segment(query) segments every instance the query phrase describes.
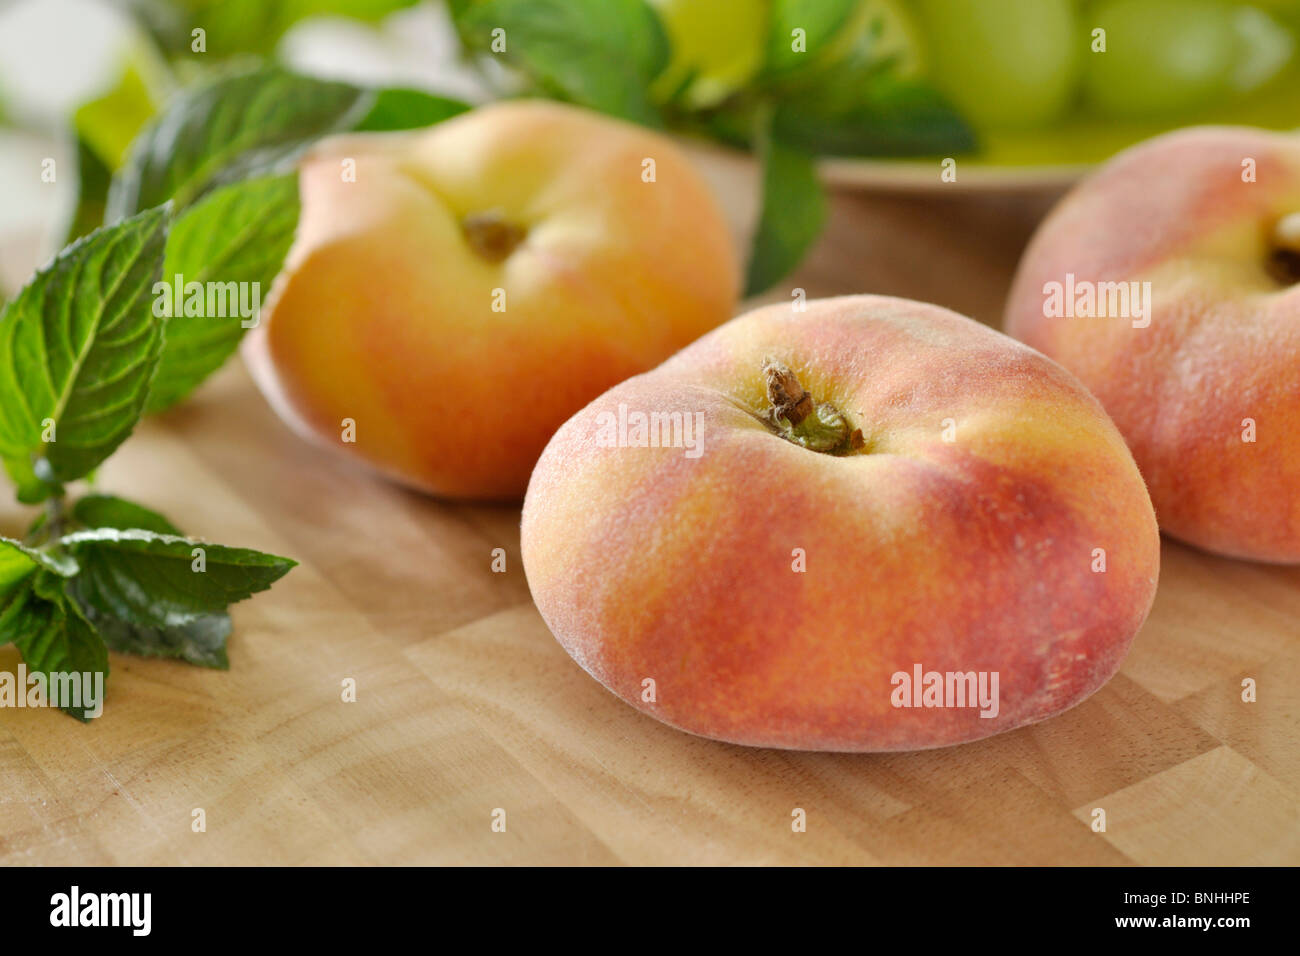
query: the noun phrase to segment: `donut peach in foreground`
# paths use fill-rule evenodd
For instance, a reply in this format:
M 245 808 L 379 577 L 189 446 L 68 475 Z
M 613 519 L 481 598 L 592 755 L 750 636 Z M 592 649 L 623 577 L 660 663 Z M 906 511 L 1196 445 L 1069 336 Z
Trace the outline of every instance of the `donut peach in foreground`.
M 1277 562 L 1300 562 L 1300 136 L 1240 128 L 1197 128 L 1162 136 L 1122 153 L 1069 194 L 1039 228 L 1021 263 L 1006 310 L 1006 331 L 1064 364 L 1097 396 L 1124 435 L 1147 482 L 1163 531 L 1197 546 L 1236 557 Z
M 1050 717 L 1082 701 L 1114 675 L 1150 608 L 1158 576 L 1159 538 L 1150 501 L 1124 441 L 1097 403 L 1064 369 L 1019 343 L 946 309 L 900 299 L 860 296 L 810 302 L 801 314 L 782 303 L 736 318 L 652 371 L 616 385 L 568 421 L 550 441 L 531 478 L 522 518 L 522 558 L 535 602 L 555 636 L 580 665 L 626 702 L 682 730 L 739 744 L 807 750 L 864 751 L 913 750 L 971 741 Z

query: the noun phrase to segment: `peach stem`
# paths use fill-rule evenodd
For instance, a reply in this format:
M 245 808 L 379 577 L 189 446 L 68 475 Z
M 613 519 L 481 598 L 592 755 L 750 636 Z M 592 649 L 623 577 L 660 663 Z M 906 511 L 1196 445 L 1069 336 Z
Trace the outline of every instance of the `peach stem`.
M 494 209 L 485 212 L 470 214 L 463 219 L 462 228 L 471 247 L 478 255 L 490 262 L 497 263 L 504 261 L 526 237 L 526 231 L 521 227 L 507 220 L 503 211 Z
M 790 368 L 772 359 L 766 359 L 762 368 L 770 407 L 764 420 L 780 437 L 813 451 L 837 454 L 864 447 L 864 439 L 860 429 L 852 429 L 839 411 L 831 404 L 815 402 Z
M 763 373 L 765 380 L 768 399 L 772 406 L 772 414 L 778 418 L 785 418 L 792 427 L 796 427 L 813 412 L 814 404 L 810 394 L 805 391 L 791 369 L 768 358 L 763 367 Z

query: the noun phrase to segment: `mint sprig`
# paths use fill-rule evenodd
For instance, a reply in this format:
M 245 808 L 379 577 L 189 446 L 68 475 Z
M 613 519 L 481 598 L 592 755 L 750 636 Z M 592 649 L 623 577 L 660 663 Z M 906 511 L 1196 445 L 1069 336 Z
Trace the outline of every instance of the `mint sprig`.
M 182 399 L 229 357 L 256 315 L 291 245 L 300 212 L 296 177 L 284 170 L 299 153 L 325 134 L 348 130 L 388 130 L 430 125 L 468 109 L 463 103 L 415 90 L 363 88 L 298 76 L 274 66 L 221 77 L 179 95 L 141 131 L 107 189 L 106 224 L 69 245 L 0 311 L 0 462 L 16 484 L 20 502 L 45 505 L 22 541 L 0 537 L 0 644 L 14 643 L 30 670 L 52 680 L 71 671 L 106 677 L 109 650 L 226 668 L 231 605 L 267 588 L 296 565 L 288 558 L 191 539 L 163 515 L 127 499 L 97 493 L 70 500 L 67 486 L 86 478 L 128 437 L 144 412 L 161 411 Z M 107 170 L 93 166 L 84 178 L 74 235 L 88 230 L 104 200 Z
M 109 495 L 89 495 L 69 504 L 67 484 L 89 476 L 131 432 L 149 404 L 170 320 L 156 305 L 155 286 L 169 257 L 201 279 L 219 274 L 274 276 L 296 220 L 296 188 L 291 179 L 242 183 L 213 193 L 182 216 L 177 245 L 170 241 L 171 205 L 150 209 L 79 239 L 39 272 L 0 313 L 0 456 L 23 501 L 46 505 L 24 542 L 0 537 L 0 644 L 14 643 L 29 670 L 53 689 L 76 675 L 80 686 L 108 677 L 108 649 L 175 658 L 210 667 L 227 667 L 226 642 L 232 628 L 226 607 L 270 586 L 295 565 L 291 559 L 184 538 L 170 521 L 146 507 Z M 203 366 L 167 375 L 168 399 L 190 387 L 216 366 Z M 202 335 L 198 326 L 179 324 L 177 342 L 191 346 Z M 81 720 L 91 716 L 84 692 L 80 707 L 60 696 L 59 705 Z M 257 225 L 251 207 L 260 204 L 263 215 Z
M 369 89 L 300 76 L 269 66 L 225 75 L 181 93 L 142 129 L 113 177 L 81 144 L 81 200 L 71 234 L 82 235 L 44 268 L 0 311 L 0 460 L 24 503 L 45 505 L 22 541 L 0 537 L 0 644 L 14 643 L 30 670 L 52 679 L 69 670 L 107 676 L 107 650 L 172 658 L 211 668 L 227 668 L 228 606 L 266 589 L 296 565 L 289 559 L 186 537 L 168 518 L 127 499 L 98 493 L 69 499 L 68 485 L 86 478 L 129 436 L 143 413 L 164 410 L 184 398 L 228 358 L 257 316 L 292 242 L 299 216 L 297 179 L 287 168 L 311 143 L 333 132 L 392 130 L 427 126 L 469 109 L 462 103 L 413 89 Z M 107 225 L 90 232 L 101 208 Z

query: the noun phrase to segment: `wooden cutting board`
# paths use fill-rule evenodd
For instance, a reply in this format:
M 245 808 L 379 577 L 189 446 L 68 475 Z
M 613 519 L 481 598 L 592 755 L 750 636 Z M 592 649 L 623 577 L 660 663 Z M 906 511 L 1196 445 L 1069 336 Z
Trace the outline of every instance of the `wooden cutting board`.
M 1119 675 L 1085 704 L 1051 721 L 956 749 L 897 755 L 804 754 L 741 748 L 679 734 L 622 704 L 583 672 L 560 650 L 531 603 L 519 559 L 518 508 L 445 504 L 399 489 L 301 442 L 281 426 L 235 362 L 186 405 L 142 427 L 104 470 L 101 485 L 154 505 L 195 536 L 292 555 L 302 564 L 273 590 L 237 607 L 229 673 L 114 655 L 106 713 L 89 727 L 50 711 L 0 710 L 0 864 L 682 864 L 1264 864 L 1300 863 L 1300 570 L 1226 561 L 1166 542 L 1156 607 Z M 838 195 L 827 237 L 792 282 L 816 296 L 867 290 L 930 299 L 995 324 L 1020 249 L 1044 207 L 1043 200 L 993 196 L 865 196 Z M 0 504 L 0 532 L 19 533 L 30 515 Z M 1240 700 L 1245 677 L 1258 683 L 1258 702 Z M 490 570 L 494 548 L 506 549 L 506 573 Z M 1106 833 L 1089 827 L 1095 807 L 1107 811 Z M 807 831 L 791 832 L 793 809 L 806 810 Z M 345 678 L 357 681 L 356 703 L 340 700 Z M 0 668 L 14 670 L 18 655 L 4 647 Z M 194 810 L 203 809 L 207 830 L 193 831 Z M 492 830 L 496 809 L 505 810 L 505 832 Z

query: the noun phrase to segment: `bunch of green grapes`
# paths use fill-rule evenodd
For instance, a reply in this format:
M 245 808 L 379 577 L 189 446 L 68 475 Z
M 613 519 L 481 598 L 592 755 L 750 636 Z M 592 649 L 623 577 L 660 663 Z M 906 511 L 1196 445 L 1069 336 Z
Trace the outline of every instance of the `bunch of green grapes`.
M 1300 0 L 857 0 L 856 10 L 827 48 L 809 57 L 823 64 L 869 46 L 873 58 L 889 61 L 900 75 L 923 76 L 948 98 L 965 119 L 981 130 L 1033 131 L 1081 113 L 1100 120 L 1182 121 L 1198 110 L 1223 104 L 1274 82 L 1300 64 Z M 708 108 L 748 85 L 762 67 L 771 11 L 770 0 L 650 0 L 664 21 L 673 44 L 673 60 L 657 83 L 660 96 L 678 95 L 689 106 Z
M 680 94 L 685 103 L 695 107 L 710 107 L 747 86 L 761 69 L 772 25 L 770 0 L 649 0 L 665 25 L 672 44 L 672 60 L 655 84 L 660 98 Z M 855 8 L 826 47 L 809 51 L 808 62 L 824 68 L 866 50 L 875 62 L 889 62 L 898 75 L 915 75 L 919 69 L 923 44 L 918 36 L 916 21 L 907 11 L 907 0 L 857 0 Z
M 1299 0 L 1088 0 L 918 0 L 914 7 L 926 39 L 932 79 L 971 121 L 984 128 L 1035 127 L 1055 122 L 1082 104 L 1097 117 L 1123 119 L 1176 119 L 1196 109 L 1215 105 L 1268 84 L 1295 60 L 1297 38 L 1286 22 L 1288 11 L 1300 18 Z
M 1274 14 L 1257 5 L 1216 0 L 1108 0 L 1091 6 L 1088 19 L 1106 31 L 1106 52 L 1091 54 L 1084 77 L 1086 100 L 1101 115 L 1128 118 L 1174 117 L 1263 87 L 1288 65 L 1295 55 L 1295 37 Z M 1274 3 L 1280 11 L 1286 4 Z

